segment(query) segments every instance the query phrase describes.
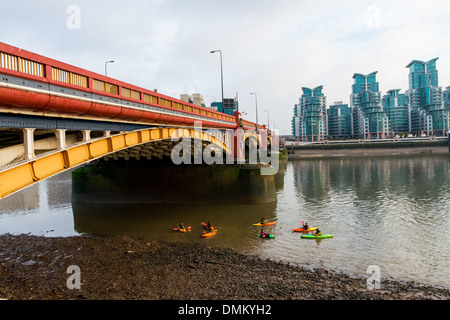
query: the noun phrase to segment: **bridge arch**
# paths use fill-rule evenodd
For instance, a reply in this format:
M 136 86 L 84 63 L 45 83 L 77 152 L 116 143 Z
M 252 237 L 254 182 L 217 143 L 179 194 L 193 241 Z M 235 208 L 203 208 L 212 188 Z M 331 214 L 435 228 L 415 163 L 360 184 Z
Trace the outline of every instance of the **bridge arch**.
M 270 134 L 262 133 L 256 133 L 255 131 L 249 130 L 245 132 L 243 136 L 243 140 L 245 145 L 246 153 L 250 148 L 250 144 L 252 143 L 256 144 L 256 149 L 270 149 L 272 144 L 272 138 Z
M 161 148 L 161 155 L 168 151 L 169 146 L 160 143 L 165 141 L 169 142 L 181 138 L 201 139 L 204 143 L 216 145 L 227 153 L 231 152 L 228 146 L 218 138 L 206 132 L 196 130 L 189 128 L 149 128 L 102 137 L 77 144 L 63 150 L 58 150 L 47 153 L 30 160 L 0 171 L 0 199 L 45 179 L 65 171 L 103 157 L 115 154 L 128 149 L 147 146 L 151 148 L 152 144 L 158 144 Z M 153 155 L 150 149 L 151 157 Z

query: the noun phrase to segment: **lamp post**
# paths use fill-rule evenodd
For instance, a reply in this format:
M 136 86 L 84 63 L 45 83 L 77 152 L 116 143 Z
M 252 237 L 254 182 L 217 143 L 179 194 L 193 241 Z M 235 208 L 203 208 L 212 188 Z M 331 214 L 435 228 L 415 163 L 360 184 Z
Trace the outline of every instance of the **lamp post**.
M 255 93 L 250 93 L 250 95 L 254 94 L 255 96 L 256 113 L 256 124 L 258 124 L 258 114 L 257 99 L 257 94 Z
M 112 60 L 108 61 L 106 61 L 105 64 L 105 76 L 107 76 L 107 63 L 114 63 L 114 61 Z
M 220 50 L 214 50 L 210 52 L 211 54 L 214 53 L 219 52 L 220 54 L 221 71 L 221 83 L 222 99 L 222 110 L 224 107 L 224 101 L 223 84 L 223 72 L 222 55 L 222 51 Z

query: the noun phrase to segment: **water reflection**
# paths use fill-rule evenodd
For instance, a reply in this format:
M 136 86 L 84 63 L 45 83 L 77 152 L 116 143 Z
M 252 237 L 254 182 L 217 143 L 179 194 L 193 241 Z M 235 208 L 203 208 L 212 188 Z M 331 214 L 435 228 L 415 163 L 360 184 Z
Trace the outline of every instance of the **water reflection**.
M 297 197 L 304 219 L 315 225 L 322 226 L 321 230 L 335 234 L 334 244 L 339 252 L 328 252 L 329 264 L 343 270 L 350 268 L 363 274 L 369 264 L 378 264 L 386 274 L 402 278 L 416 276 L 429 280 L 433 279 L 450 285 L 450 275 L 448 265 L 450 259 L 448 230 L 450 226 L 450 168 L 447 154 L 410 157 L 384 157 L 298 161 L 293 163 L 293 172 Z M 326 250 L 320 253 L 323 258 Z
M 65 172 L 61 174 L 40 182 L 0 200 L 0 234 L 7 233 L 15 234 L 28 233 L 47 236 L 65 236 L 78 235 L 73 228 L 73 217 L 70 199 L 71 191 L 71 172 Z

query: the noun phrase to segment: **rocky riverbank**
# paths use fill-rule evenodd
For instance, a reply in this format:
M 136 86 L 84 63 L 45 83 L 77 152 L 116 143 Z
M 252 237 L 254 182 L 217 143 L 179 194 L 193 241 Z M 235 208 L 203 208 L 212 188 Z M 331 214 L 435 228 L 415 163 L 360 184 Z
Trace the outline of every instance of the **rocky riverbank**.
M 244 300 L 248 299 L 265 300 L 309 300 L 328 299 L 349 300 L 380 299 L 384 300 L 427 299 L 450 300 L 450 290 L 407 282 L 400 282 L 382 279 L 380 289 L 368 290 L 366 279 L 320 269 L 313 271 L 297 266 L 241 254 L 229 249 L 217 248 L 195 244 L 153 242 L 125 237 L 104 237 L 86 236 L 62 238 L 53 238 L 24 235 L 0 235 L 0 299 L 36 299 L 40 300 L 49 299 L 128 300 L 161 299 L 184 300 Z M 69 266 L 78 266 L 80 271 L 81 289 L 69 289 L 67 284 L 77 284 L 71 277 L 78 274 L 68 270 Z

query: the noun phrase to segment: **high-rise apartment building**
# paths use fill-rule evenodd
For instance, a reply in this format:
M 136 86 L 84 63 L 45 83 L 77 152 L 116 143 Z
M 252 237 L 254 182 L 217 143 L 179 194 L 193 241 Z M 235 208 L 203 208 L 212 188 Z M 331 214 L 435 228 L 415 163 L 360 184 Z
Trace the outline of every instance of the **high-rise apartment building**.
M 323 86 L 319 86 L 313 89 L 302 87 L 303 94 L 300 98 L 299 104 L 294 107 L 294 116 L 292 120 L 292 127 L 293 135 L 299 137 L 301 141 L 320 141 L 325 140 L 327 133 L 327 123 L 326 102 L 326 98 L 322 91 Z
M 377 71 L 371 73 L 367 75 L 356 73 L 352 76 L 354 80 L 350 97 L 350 106 L 341 102 L 337 102 L 326 110 L 326 98 L 322 92 L 322 85 L 313 89 L 302 87 L 303 93 L 300 99 L 300 103 L 295 105 L 292 121 L 292 134 L 304 141 L 321 141 L 327 136 L 334 138 L 352 137 L 356 138 L 375 139 L 391 138 L 398 134 L 433 135 L 446 135 L 450 128 L 450 85 L 443 90 L 438 84 L 438 71 L 436 67 L 437 57 L 427 62 L 416 60 L 411 61 L 407 66 L 409 70 L 409 89 L 404 93 L 400 93 L 400 89 L 388 90 L 383 98 L 379 89 L 379 84 L 376 79 Z
M 330 105 L 327 111 L 328 135 L 333 139 L 351 138 L 352 134 L 351 115 L 351 110 L 347 104 L 342 104 L 344 102 L 340 101 Z
M 294 110 L 294 115 L 291 122 L 292 134 L 295 137 L 300 137 L 300 116 L 299 118 L 300 112 L 300 104 L 296 104 L 294 107 L 293 112 Z
M 407 133 L 411 132 L 411 111 L 406 94 L 401 94 L 399 89 L 388 90 L 386 95 L 384 95 L 382 101 L 383 109 L 389 119 L 389 131 L 395 133 L 393 134 Z
M 445 108 L 447 109 L 450 108 L 450 86 L 448 86 L 443 93 L 444 107 Z
M 379 84 L 376 80 L 377 70 L 367 75 L 356 73 L 353 75 L 354 83 L 352 86 L 352 93 L 350 97 L 350 105 L 352 112 L 352 132 L 354 136 L 366 139 L 378 139 L 387 138 L 389 135 L 389 120 L 383 109 L 381 101 L 381 93 L 379 90 Z
M 426 62 L 418 60 L 412 60 L 406 67 L 410 69 L 409 80 L 409 89 L 406 93 L 408 97 L 411 108 L 411 131 L 416 134 L 437 135 L 445 135 L 450 126 L 449 121 L 450 107 L 446 107 L 443 98 L 442 88 L 438 84 L 438 71 L 436 68 L 436 62 L 438 58 L 435 58 Z

